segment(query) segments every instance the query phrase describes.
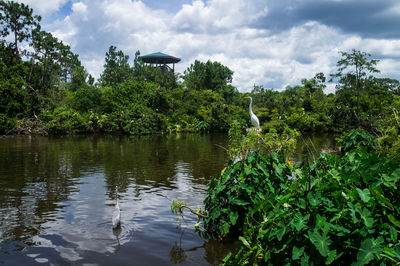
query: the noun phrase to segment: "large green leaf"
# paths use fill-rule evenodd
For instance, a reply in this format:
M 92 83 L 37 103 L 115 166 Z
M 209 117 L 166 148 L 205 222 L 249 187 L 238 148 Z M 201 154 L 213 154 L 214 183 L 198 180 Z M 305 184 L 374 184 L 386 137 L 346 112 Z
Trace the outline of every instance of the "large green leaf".
M 222 214 L 221 213 L 220 209 L 215 208 L 211 213 L 210 217 L 211 219 L 215 219 L 220 218 L 218 217 Z
M 398 237 L 398 233 L 396 229 L 394 227 L 390 226 L 390 233 L 391 241 L 396 242 L 397 242 Z
M 357 255 L 357 261 L 358 262 L 351 264 L 356 266 L 363 265 L 367 264 L 375 258 L 377 254 L 379 254 L 382 248 L 380 244 L 381 244 L 381 239 L 373 240 L 375 239 L 367 239 L 362 242 L 362 243 Z
M 366 203 L 370 200 L 371 196 L 370 192 L 368 188 L 366 188 L 363 190 L 362 190 L 358 188 L 357 187 L 357 191 L 362 201 Z
M 373 194 L 378 201 L 378 203 L 393 210 L 393 208 L 394 208 L 389 199 L 388 199 L 377 189 L 372 189 Z
M 331 241 L 327 235 L 328 234 L 320 235 L 318 231 L 314 231 L 312 232 L 308 232 L 309 238 L 310 240 L 314 245 L 320 253 L 321 255 L 325 257 L 329 255 L 330 249 L 329 251 L 329 246 L 331 243 Z
M 390 214 L 387 216 L 390 221 L 391 222 L 395 225 L 400 228 L 400 221 L 396 220 L 393 215 Z
M 383 252 L 382 256 L 387 257 L 393 262 L 393 265 L 396 261 L 396 258 L 398 263 L 400 262 L 400 254 L 397 254 L 395 250 L 392 248 L 384 247 L 382 251 Z
M 277 236 L 278 240 L 281 241 L 286 231 L 286 226 L 284 225 L 282 225 L 278 231 Z
M 307 195 L 308 200 L 311 205 L 311 206 L 315 207 L 319 205 L 321 201 L 320 200 L 320 195 L 319 193 L 315 193 L 314 195 L 314 193 L 310 191 Z
M 330 250 L 328 254 L 328 259 L 327 257 L 326 264 L 328 265 L 332 263 L 332 262 L 338 258 L 337 253 L 337 251 L 335 250 Z
M 274 165 L 276 172 L 278 176 L 282 175 L 283 169 L 282 165 L 280 164 L 275 164 L 274 162 Z
M 392 188 L 397 189 L 396 182 L 398 181 L 397 176 L 393 175 L 390 176 L 386 174 L 382 174 L 381 179 L 382 183 L 386 186 L 390 188 Z
M 222 221 L 220 225 L 219 229 L 222 235 L 224 235 L 224 236 L 228 234 L 229 233 L 230 225 L 230 224 L 224 221 Z
M 304 253 L 303 257 L 302 255 L 301 264 L 302 266 L 306 266 L 310 265 L 309 261 L 310 257 L 307 253 Z
M 301 214 L 302 213 L 296 213 L 291 222 L 291 225 L 294 226 L 297 231 L 301 231 L 303 228 L 307 228 L 307 221 L 310 216 L 308 213 L 304 218 Z
M 324 228 L 327 223 L 327 220 L 325 216 L 320 216 L 322 215 L 318 214 L 316 215 L 315 228 L 316 229 L 320 229 Z
M 230 220 L 232 225 L 235 225 L 239 216 L 240 215 L 236 212 L 231 212 L 229 215 Z
M 300 248 L 298 248 L 295 246 L 293 246 L 292 253 L 292 258 L 293 260 L 297 260 L 301 258 L 300 257 L 303 255 L 304 251 L 305 246 L 304 248 L 304 246 Z
M 248 242 L 244 237 L 240 236 L 239 239 L 243 244 L 244 245 L 249 249 L 251 249 L 251 247 L 249 243 Z
M 362 211 L 358 210 L 359 213 L 364 222 L 365 226 L 369 228 L 373 226 L 374 220 L 372 216 L 371 217 L 371 213 L 367 208 L 363 208 Z
M 238 205 L 242 206 L 250 204 L 248 203 L 250 202 L 246 202 L 246 201 L 235 198 L 231 198 L 229 199 L 232 204 Z

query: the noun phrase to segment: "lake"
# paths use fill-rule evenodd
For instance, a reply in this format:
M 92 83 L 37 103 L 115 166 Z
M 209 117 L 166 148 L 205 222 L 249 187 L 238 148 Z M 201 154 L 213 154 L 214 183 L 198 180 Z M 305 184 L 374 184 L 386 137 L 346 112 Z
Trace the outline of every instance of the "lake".
M 197 221 L 192 215 L 186 215 L 180 222 L 170 209 L 170 200 L 177 198 L 186 201 L 190 207 L 202 207 L 206 186 L 212 176 L 221 172 L 229 158 L 222 147 L 227 147 L 227 134 L 184 134 L 163 136 L 123 136 L 107 135 L 51 137 L 29 136 L 6 137 L 0 138 L 0 264 L 21 265 L 37 264 L 42 265 L 68 265 L 72 264 L 111 265 L 217 265 L 227 253 L 235 248 L 233 243 L 223 243 L 195 232 L 194 226 Z M 335 145 L 330 136 L 321 135 L 303 138 L 312 139 L 317 150 Z M 122 225 L 120 230 L 113 230 L 111 220 L 117 195 L 120 203 Z M 298 153 L 312 148 L 299 142 Z M 118 185 L 118 196 L 115 192 Z

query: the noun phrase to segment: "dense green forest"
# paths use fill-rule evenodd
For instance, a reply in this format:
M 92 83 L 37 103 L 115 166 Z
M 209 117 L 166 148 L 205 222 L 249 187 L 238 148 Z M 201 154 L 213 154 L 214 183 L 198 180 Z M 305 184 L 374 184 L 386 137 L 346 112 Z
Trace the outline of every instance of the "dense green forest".
M 320 73 L 302 80 L 301 84 L 279 91 L 255 85 L 251 93 L 241 93 L 232 85 L 233 71 L 218 62 L 195 62 L 181 74 L 175 73 L 163 74 L 159 68 L 146 65 L 140 60 L 140 51 L 136 52 L 132 65 L 127 54 L 112 45 L 105 55 L 104 70 L 97 81 L 87 72 L 71 48 L 48 32 L 42 30 L 40 25 L 41 17 L 33 14 L 33 10 L 26 5 L 14 2 L 0 1 L 0 134 L 60 134 L 105 132 L 133 134 L 144 134 L 178 132 L 227 132 L 234 121 L 238 121 L 244 128 L 249 125 L 248 107 L 249 101 L 246 97 L 252 95 L 254 102 L 253 111 L 259 118 L 265 132 L 273 129 L 279 132 L 288 127 L 303 132 L 343 132 L 359 126 L 381 137 L 381 143 L 391 143 L 385 146 L 388 153 L 394 153 L 393 145 L 399 146 L 399 136 L 400 82 L 393 79 L 376 77 L 378 60 L 371 59 L 371 55 L 357 50 L 342 52 L 336 73 Z M 324 90 L 328 81 L 336 82 L 336 93 L 325 95 Z

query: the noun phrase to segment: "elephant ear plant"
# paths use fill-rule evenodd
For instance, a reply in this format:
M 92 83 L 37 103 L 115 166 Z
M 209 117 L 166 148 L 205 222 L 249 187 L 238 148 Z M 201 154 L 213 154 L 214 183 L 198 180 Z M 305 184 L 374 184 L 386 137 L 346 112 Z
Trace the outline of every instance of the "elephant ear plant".
M 310 265 L 338 264 L 343 265 L 388 264 L 392 265 L 400 263 L 400 243 L 398 234 L 400 229 L 400 166 L 398 161 L 381 156 L 375 149 L 373 136 L 363 131 L 356 130 L 351 132 L 342 139 L 342 155 L 321 154 L 313 163 L 295 165 L 278 153 L 268 154 L 261 154 L 255 151 L 249 152 L 245 159 L 236 163 L 232 163 L 218 176 L 213 178 L 209 184 L 205 204 L 205 229 L 221 239 L 238 239 L 239 247 L 237 254 L 228 254 L 222 263 L 228 265 L 249 265 L 267 264 L 280 265 L 288 263 Z

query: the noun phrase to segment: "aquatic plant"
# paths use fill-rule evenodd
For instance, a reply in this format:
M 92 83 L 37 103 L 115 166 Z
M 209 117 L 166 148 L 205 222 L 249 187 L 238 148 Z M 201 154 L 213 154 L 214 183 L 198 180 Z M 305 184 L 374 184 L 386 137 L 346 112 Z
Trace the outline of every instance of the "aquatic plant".
M 222 262 L 227 265 L 285 264 L 290 263 L 311 265 L 330 264 L 346 264 L 363 265 L 371 263 L 400 263 L 400 245 L 398 235 L 400 228 L 400 197 L 398 190 L 400 183 L 400 166 L 397 161 L 380 155 L 373 147 L 370 135 L 360 131 L 353 131 L 342 139 L 343 154 L 339 155 L 322 154 L 311 164 L 294 165 L 279 153 L 269 154 L 261 154 L 257 152 L 250 152 L 245 160 L 230 164 L 219 176 L 215 176 L 208 185 L 207 196 L 204 203 L 206 212 L 205 227 L 208 231 L 222 239 L 239 239 L 240 248 L 236 254 L 229 254 Z

